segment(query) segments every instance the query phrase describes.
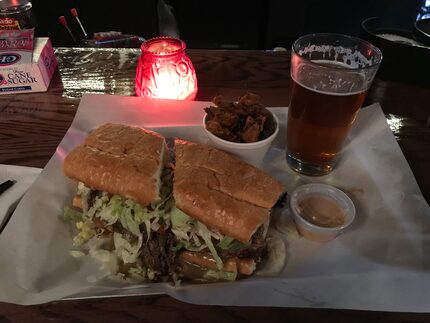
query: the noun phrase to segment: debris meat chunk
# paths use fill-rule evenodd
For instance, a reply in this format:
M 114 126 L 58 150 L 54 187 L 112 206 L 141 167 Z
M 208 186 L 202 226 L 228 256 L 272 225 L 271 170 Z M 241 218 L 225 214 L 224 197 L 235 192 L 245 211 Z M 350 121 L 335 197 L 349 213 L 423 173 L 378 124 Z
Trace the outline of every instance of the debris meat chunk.
M 244 125 L 242 136 L 242 140 L 247 143 L 257 142 L 262 128 L 262 124 L 259 124 L 255 119 L 250 116 L 248 116 L 246 120 L 245 127 Z
M 246 143 L 250 143 L 265 139 L 271 135 L 275 130 L 276 126 L 275 121 L 271 113 L 260 103 L 258 95 L 250 93 L 247 93 L 236 101 L 230 101 L 224 100 L 222 96 L 216 96 L 213 100 L 214 106 L 204 108 L 207 114 L 206 119 L 206 129 L 216 136 L 225 140 L 233 142 Z

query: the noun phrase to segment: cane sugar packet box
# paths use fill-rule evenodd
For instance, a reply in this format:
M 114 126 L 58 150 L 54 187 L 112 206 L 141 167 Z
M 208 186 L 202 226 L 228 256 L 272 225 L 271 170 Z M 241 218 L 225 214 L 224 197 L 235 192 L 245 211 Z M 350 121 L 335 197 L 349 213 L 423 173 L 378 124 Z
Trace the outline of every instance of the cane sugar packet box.
M 0 48 L 0 94 L 20 93 L 31 92 L 45 92 L 48 88 L 53 74 L 57 65 L 57 61 L 55 57 L 53 48 L 49 38 L 34 38 L 34 45 L 30 62 L 22 62 L 20 57 L 16 56 L 20 54 L 13 50 L 6 52 Z

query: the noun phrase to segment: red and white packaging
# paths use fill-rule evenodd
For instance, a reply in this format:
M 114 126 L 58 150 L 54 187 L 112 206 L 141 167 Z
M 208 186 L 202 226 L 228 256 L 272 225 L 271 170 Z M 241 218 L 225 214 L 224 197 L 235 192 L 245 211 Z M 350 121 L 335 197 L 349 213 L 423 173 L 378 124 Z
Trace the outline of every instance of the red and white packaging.
M 31 63 L 32 61 L 33 50 L 34 40 L 34 29 L 28 29 L 26 30 L 0 30 L 0 66 L 5 66 L 14 64 L 18 64 Z

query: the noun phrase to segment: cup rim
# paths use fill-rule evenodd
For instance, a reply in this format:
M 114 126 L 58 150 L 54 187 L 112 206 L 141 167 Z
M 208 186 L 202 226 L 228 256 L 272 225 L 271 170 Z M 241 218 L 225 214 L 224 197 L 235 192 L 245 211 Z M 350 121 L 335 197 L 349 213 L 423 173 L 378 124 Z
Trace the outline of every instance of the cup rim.
M 299 57 L 304 60 L 309 64 L 323 68 L 328 69 L 332 69 L 332 68 L 322 64 L 317 63 L 308 58 L 301 56 L 298 52 L 297 48 L 297 43 L 305 38 L 310 37 L 317 37 L 332 36 L 345 38 L 359 43 L 365 44 L 371 48 L 375 52 L 378 54 L 378 59 L 376 62 L 369 66 L 353 68 L 354 67 L 336 67 L 337 70 L 353 71 L 357 71 L 370 69 L 375 68 L 380 65 L 383 59 L 383 55 L 380 49 L 371 43 L 367 41 L 360 38 L 343 34 L 337 33 L 311 33 L 309 34 L 303 35 L 294 41 L 292 45 L 292 52 Z
M 290 203 L 290 208 L 294 216 L 295 217 L 300 219 L 306 226 L 314 231 L 318 231 L 326 233 L 334 233 L 339 232 L 350 226 L 354 220 L 356 215 L 356 211 L 355 206 L 352 200 L 346 193 L 339 189 L 333 186 L 325 184 L 319 183 L 312 183 L 299 186 L 291 194 L 289 199 Z M 300 191 L 308 188 L 315 188 L 323 190 L 329 190 L 333 192 L 336 196 L 344 201 L 348 206 L 349 211 L 346 215 L 346 219 L 345 223 L 339 226 L 335 227 L 326 227 L 317 225 L 312 223 L 307 220 L 300 214 L 296 210 L 297 197 Z
M 168 36 L 159 36 L 161 37 L 157 37 L 151 38 L 146 40 L 142 43 L 141 48 L 142 53 L 155 56 L 156 57 L 167 57 L 175 55 L 184 51 L 185 51 L 186 47 L 186 46 L 185 42 L 180 39 Z M 177 49 L 170 51 L 163 52 L 157 53 L 149 50 L 148 47 L 154 43 L 158 42 L 161 41 L 166 41 L 170 42 L 175 43 L 179 46 Z
M 275 131 L 268 137 L 262 140 L 256 142 L 250 143 L 242 143 L 232 142 L 221 138 L 215 135 L 208 130 L 207 131 L 206 124 L 206 120 L 207 114 L 206 112 L 203 118 L 203 126 L 207 134 L 212 138 L 225 145 L 241 149 L 248 149 L 259 148 L 254 146 L 263 146 L 266 144 L 271 142 L 277 135 L 279 131 L 279 119 L 276 115 L 276 114 L 271 111 L 268 108 L 268 110 L 272 115 L 275 121 L 276 125 Z

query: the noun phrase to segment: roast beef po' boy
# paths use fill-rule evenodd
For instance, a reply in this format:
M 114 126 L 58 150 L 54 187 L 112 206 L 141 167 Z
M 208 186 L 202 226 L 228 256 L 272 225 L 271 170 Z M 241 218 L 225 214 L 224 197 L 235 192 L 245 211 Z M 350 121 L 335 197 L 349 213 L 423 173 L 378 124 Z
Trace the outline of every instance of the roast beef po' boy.
M 175 160 L 169 160 L 165 139 L 160 134 L 144 129 L 114 124 L 106 124 L 93 131 L 86 139 L 83 145 L 77 147 L 64 159 L 64 174 L 78 182 L 78 189 L 73 201 L 73 208 L 65 207 L 65 217 L 73 221 L 77 230 L 74 243 L 80 250 L 104 263 L 104 268 L 109 268 L 111 274 L 127 279 L 143 281 L 160 281 L 185 279 L 207 281 L 234 280 L 243 275 L 251 275 L 265 252 L 265 237 L 270 217 L 270 211 L 282 192 L 282 186 L 274 179 L 260 170 L 226 153 L 204 145 L 178 140 L 174 141 Z

